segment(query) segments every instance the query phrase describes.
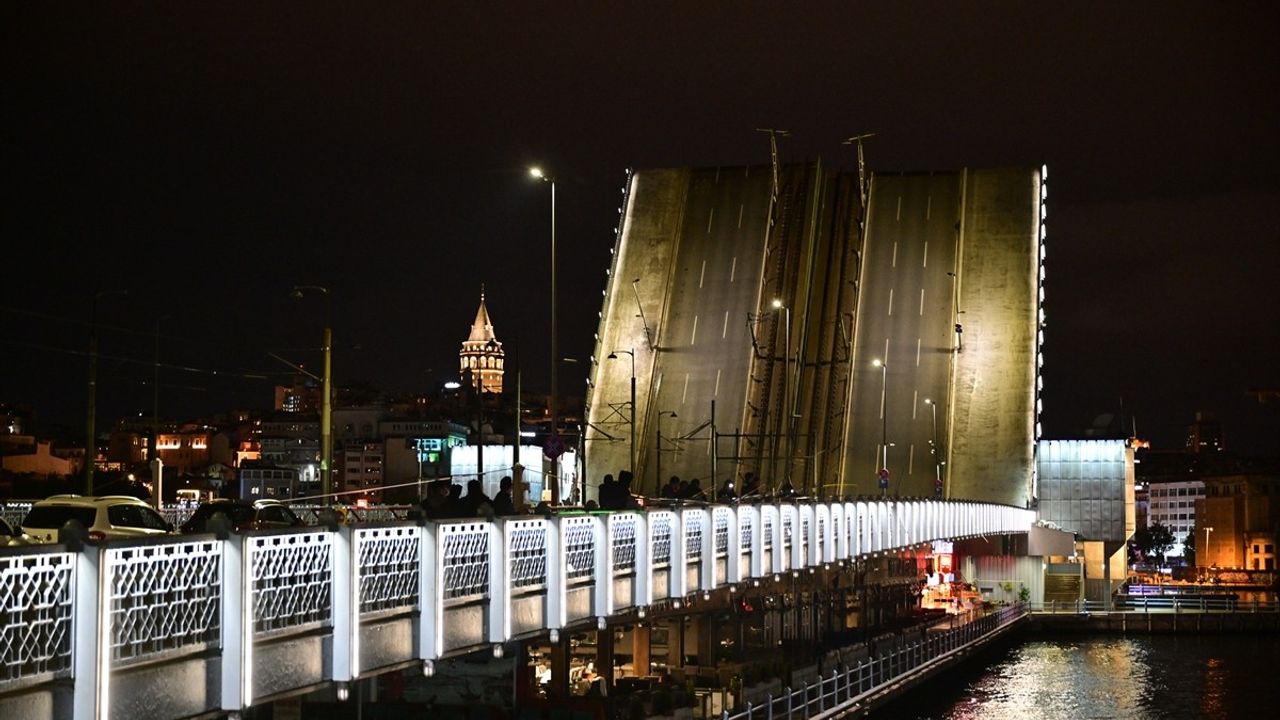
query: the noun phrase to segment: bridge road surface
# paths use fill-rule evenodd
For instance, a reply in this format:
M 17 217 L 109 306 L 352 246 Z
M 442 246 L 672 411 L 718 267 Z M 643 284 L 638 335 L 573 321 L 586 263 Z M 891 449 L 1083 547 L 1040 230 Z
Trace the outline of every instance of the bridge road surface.
M 920 175 L 877 175 L 872 178 L 854 353 L 854 391 L 845 483 L 854 493 L 879 495 L 878 479 L 882 436 L 888 439 L 889 495 L 933 496 L 935 463 L 930 447 L 934 436 L 933 413 L 925 398 L 937 402 L 938 445 L 945 445 L 948 394 L 954 336 L 954 283 L 960 174 Z M 885 362 L 885 372 L 873 365 L 875 358 Z
M 662 416 L 662 482 L 674 474 L 687 481 L 698 477 L 709 499 L 712 489 L 710 428 L 702 428 L 692 440 L 671 441 L 689 433 L 710 419 L 711 400 L 715 398 L 717 425 L 721 434 L 734 432 L 742 417 L 748 385 L 752 344 L 747 312 L 756 306 L 759 292 L 771 180 L 769 166 L 696 170 L 691 179 L 674 267 L 667 317 L 659 331 L 655 388 L 645 427 L 654 429 L 658 411 L 675 411 L 678 417 Z M 643 490 L 650 493 L 655 487 L 654 452 L 657 430 L 651 430 L 642 446 L 646 448 Z M 726 437 L 719 448 L 722 456 L 733 454 L 735 443 Z M 720 478 L 736 475 L 736 467 L 726 462 L 720 468 Z

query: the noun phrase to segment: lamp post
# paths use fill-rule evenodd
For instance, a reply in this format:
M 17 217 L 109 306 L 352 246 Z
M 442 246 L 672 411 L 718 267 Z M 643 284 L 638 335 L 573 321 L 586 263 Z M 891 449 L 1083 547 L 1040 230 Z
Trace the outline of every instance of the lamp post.
M 791 442 L 792 410 L 790 394 L 790 310 L 778 297 L 772 301 L 773 308 L 784 311 L 784 366 L 783 407 L 784 411 L 783 440 L 786 452 L 786 457 L 783 470 L 784 482 L 789 483 L 791 475 Z
M 661 431 L 661 419 L 663 415 L 668 415 L 674 419 L 678 417 L 676 411 L 660 411 L 657 413 L 656 426 L 655 468 L 656 482 L 656 491 L 655 496 L 661 496 L 662 481 L 661 476 L 661 454 L 662 450 L 661 445 L 662 436 Z
M 887 473 L 888 469 L 887 454 L 887 364 L 878 358 L 873 360 L 873 366 L 882 370 L 882 393 L 880 414 L 882 419 L 882 462 L 880 471 L 882 496 L 887 493 Z
M 941 457 L 937 441 L 937 405 L 929 398 L 925 398 L 924 403 L 930 406 L 932 417 L 932 429 L 931 452 L 934 456 L 935 462 L 935 495 L 941 496 L 942 483 L 941 472 Z
M 618 354 L 627 354 L 630 358 L 631 362 L 630 385 L 630 437 L 629 468 L 634 475 L 636 468 L 636 438 L 636 420 L 637 414 L 636 393 L 635 355 L 633 350 L 619 350 L 612 351 L 608 356 L 608 359 L 618 359 Z
M 551 256 L 550 282 L 551 308 L 550 342 L 551 348 L 551 384 L 548 410 L 550 417 L 550 438 L 558 437 L 558 414 L 557 410 L 558 376 L 557 367 L 559 358 L 557 336 L 557 295 L 556 272 L 556 204 L 555 179 L 536 166 L 529 169 L 530 177 L 550 183 L 551 217 L 550 252 Z M 558 458 L 554 458 L 550 473 L 553 505 L 560 504 L 560 494 L 558 466 Z
M 86 428 L 86 445 L 83 471 L 86 495 L 92 496 L 94 492 L 94 475 L 96 460 L 96 384 L 98 349 L 97 322 L 97 301 L 104 297 L 115 295 L 128 295 L 127 290 L 103 290 L 95 293 L 91 302 L 90 329 L 90 345 L 89 350 L 90 362 L 87 389 Z
M 155 506 L 157 510 L 161 509 L 163 501 L 163 465 L 160 459 L 158 442 L 160 425 L 158 411 L 160 360 L 160 330 L 161 322 L 172 317 L 168 315 L 162 315 L 156 319 L 155 327 L 153 382 L 153 408 L 151 454 L 150 463 L 152 470 L 152 481 L 154 493 Z
M 1202 565 L 1209 568 L 1209 535 L 1215 529 L 1209 525 L 1204 528 L 1206 540 L 1205 538 L 1204 556 Z
M 323 333 L 323 365 L 322 388 L 321 433 L 321 478 L 322 504 L 327 504 L 332 490 L 332 459 L 333 447 L 331 422 L 332 404 L 331 378 L 332 322 L 333 316 L 331 294 L 328 288 L 314 285 L 298 285 L 293 287 L 291 295 L 295 299 L 301 299 L 307 291 L 323 292 L 326 302 L 326 315 Z

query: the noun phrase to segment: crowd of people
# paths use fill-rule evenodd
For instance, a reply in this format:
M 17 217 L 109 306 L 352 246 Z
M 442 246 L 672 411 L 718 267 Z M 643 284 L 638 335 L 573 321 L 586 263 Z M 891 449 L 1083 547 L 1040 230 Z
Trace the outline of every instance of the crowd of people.
M 441 480 L 430 483 L 426 494 L 420 504 L 426 517 L 431 519 L 517 515 L 512 476 L 504 476 L 500 481 L 498 493 L 491 498 L 486 495 L 479 479 L 468 480 L 465 488 L 448 480 Z M 598 500 L 590 500 L 583 504 L 588 509 L 617 510 L 638 508 L 655 501 L 646 498 L 632 487 L 634 476 L 629 470 L 620 470 L 616 478 L 611 474 L 605 475 L 598 489 Z M 713 498 L 719 502 L 747 502 L 770 498 L 787 499 L 799 497 L 800 493 L 786 480 L 776 489 L 767 489 L 753 473 L 747 471 L 739 488 L 730 477 L 721 486 Z M 680 501 L 707 502 L 713 499 L 697 478 L 686 481 L 673 474 L 660 490 L 657 501 Z M 535 507 L 534 513 L 545 513 L 551 509 L 544 501 Z

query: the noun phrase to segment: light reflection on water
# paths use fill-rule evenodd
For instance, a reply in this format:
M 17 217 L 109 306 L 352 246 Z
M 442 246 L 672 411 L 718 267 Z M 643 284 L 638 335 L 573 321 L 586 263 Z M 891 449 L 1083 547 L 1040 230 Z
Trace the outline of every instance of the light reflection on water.
M 1280 700 L 1280 687 L 1275 680 L 1275 671 L 1280 665 L 1280 637 L 1272 634 L 1251 635 L 1167 636 L 1084 636 L 1029 639 L 1010 648 L 971 660 L 967 665 L 916 687 L 908 698 L 881 709 L 872 717 L 929 720 L 1034 720 L 1039 718 L 1101 720 L 1120 719 L 1272 717 Z

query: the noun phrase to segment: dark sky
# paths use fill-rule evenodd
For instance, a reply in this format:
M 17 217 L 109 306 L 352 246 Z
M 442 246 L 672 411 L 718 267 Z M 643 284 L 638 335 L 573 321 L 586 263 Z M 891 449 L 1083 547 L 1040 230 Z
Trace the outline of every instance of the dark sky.
M 128 288 L 129 296 L 102 299 L 101 423 L 124 412 L 150 411 L 152 342 L 159 315 L 166 361 L 195 371 L 165 370 L 163 414 L 183 415 L 270 402 L 271 381 L 240 376 L 285 371 L 268 350 L 314 364 L 323 313 L 321 300 L 289 301 L 290 285 L 313 282 L 333 289 L 337 347 L 335 373 L 389 388 L 419 390 L 450 377 L 484 282 L 499 339 L 524 346 L 527 383 L 545 385 L 548 359 L 548 193 L 523 175 L 529 162 L 545 162 L 559 177 L 562 355 L 589 354 L 626 167 L 767 163 L 760 125 L 790 129 L 782 159 L 855 167 L 840 137 L 869 131 L 868 163 L 885 171 L 1047 164 L 1050 170 L 1045 421 L 1048 436 L 1076 435 L 1121 402 L 1158 446 L 1176 445 L 1197 408 L 1222 417 L 1230 448 L 1275 452 L 1280 402 L 1260 406 L 1245 391 L 1280 387 L 1280 201 L 1277 16 L 1267 3 L 873 3 L 596 3 L 513 3 L 481 12 L 439 3 L 266 4 L 248 9 L 214 4 L 113 2 L 74 7 L 60 3 L 5 3 L 0 12 L 3 64 L 0 346 L 0 401 L 32 403 L 44 422 L 82 422 L 89 300 L 98 289 Z M 561 386 L 580 389 L 582 375 L 570 373 Z

